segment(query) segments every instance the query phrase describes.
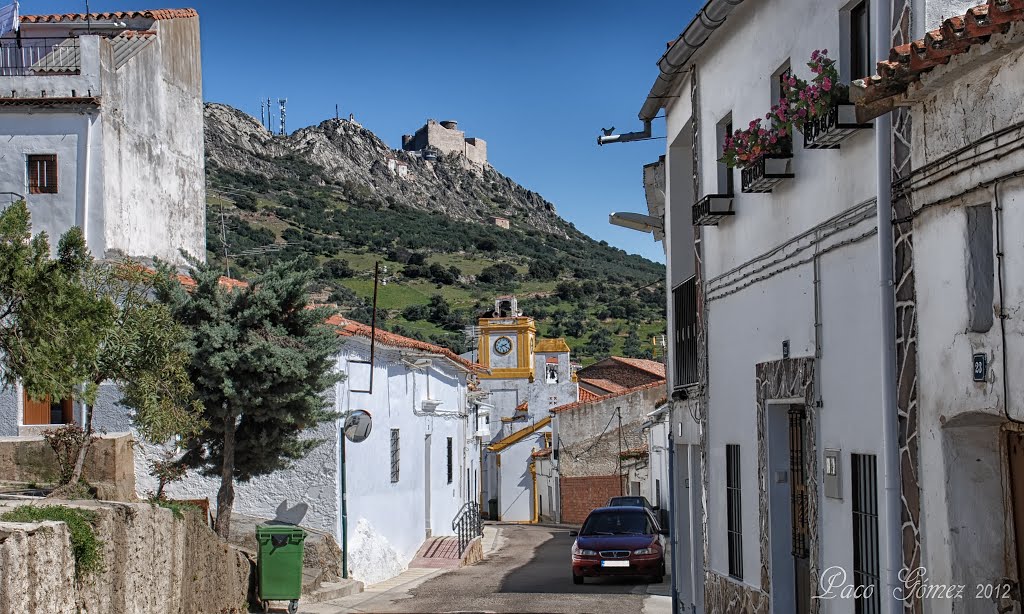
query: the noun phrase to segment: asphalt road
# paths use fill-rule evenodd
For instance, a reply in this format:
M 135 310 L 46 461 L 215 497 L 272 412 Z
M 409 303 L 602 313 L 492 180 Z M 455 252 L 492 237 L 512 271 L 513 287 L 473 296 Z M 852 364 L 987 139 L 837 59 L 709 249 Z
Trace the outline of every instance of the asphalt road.
M 572 585 L 570 566 L 570 551 L 573 538 L 564 530 L 524 525 L 505 525 L 500 527 L 499 539 L 502 545 L 477 564 L 434 576 L 371 596 L 369 592 L 337 604 L 338 610 L 316 608 L 317 612 L 495 613 L 652 614 L 670 611 L 669 580 L 657 585 L 647 585 L 642 579 L 616 578 L 587 579 L 583 586 Z

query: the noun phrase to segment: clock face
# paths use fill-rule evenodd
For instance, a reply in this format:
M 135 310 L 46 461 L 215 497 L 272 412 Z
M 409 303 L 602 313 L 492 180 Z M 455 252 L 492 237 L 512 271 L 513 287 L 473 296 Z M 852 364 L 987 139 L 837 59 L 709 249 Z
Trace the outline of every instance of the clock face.
M 504 336 L 497 339 L 494 343 L 494 348 L 495 352 L 499 354 L 504 355 L 508 354 L 512 349 L 512 340 Z

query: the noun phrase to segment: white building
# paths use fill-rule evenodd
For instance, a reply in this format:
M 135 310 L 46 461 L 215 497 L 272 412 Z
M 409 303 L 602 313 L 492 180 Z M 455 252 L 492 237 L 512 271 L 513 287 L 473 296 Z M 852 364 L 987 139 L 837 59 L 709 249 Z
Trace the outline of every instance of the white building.
M 910 441 L 919 447 L 901 447 L 901 458 L 909 469 L 901 485 L 914 540 L 903 545 L 918 556 L 909 566 L 926 568 L 929 584 L 967 586 L 964 599 L 926 599 L 925 613 L 1020 611 L 1019 585 L 1024 565 L 1024 382 L 1013 377 L 1024 369 L 1024 327 L 1020 315 L 1024 300 L 1024 247 L 1020 239 L 1024 221 L 1024 159 L 1019 150 L 1024 139 L 1024 60 L 1024 2 L 991 3 L 966 10 L 945 10 L 941 29 L 895 50 L 876 78 L 867 79 L 854 91 L 865 115 L 890 117 L 897 126 L 901 115 L 910 117 L 909 162 L 894 188 L 897 247 L 896 269 L 898 308 L 917 329 L 907 336 L 916 342 L 916 352 L 902 352 L 908 380 L 916 383 L 907 400 L 918 409 L 906 422 Z
M 342 544 L 342 471 L 346 475 L 348 559 L 351 576 L 370 583 L 384 580 L 402 572 L 428 537 L 453 535 L 452 522 L 466 503 L 476 502 L 480 492 L 481 438 L 477 438 L 474 395 L 467 388 L 480 369 L 444 348 L 378 330 L 373 360 L 370 364 L 370 327 L 337 317 L 330 321 L 347 340 L 337 359 L 337 367 L 347 378 L 325 393 L 340 419 L 324 423 L 305 435 L 323 442 L 287 469 L 235 484 L 234 512 L 261 518 L 280 518 L 329 533 Z M 120 397 L 115 385 L 103 385 L 93 414 L 94 428 L 100 432 L 133 432 L 128 411 L 117 403 Z M 164 492 L 172 499 L 208 499 L 215 507 L 220 481 L 191 472 L 183 481 L 169 485 Z M 344 467 L 341 458 L 341 429 L 346 412 L 359 409 L 370 412 L 373 425 L 368 439 L 359 443 L 347 442 Z M 136 494 L 144 498 L 156 490 L 156 481 L 150 474 L 149 462 L 160 454 L 160 449 L 137 440 L 135 451 Z M 21 416 L 27 410 L 23 393 L 8 390 L 0 395 L 0 417 Z M 19 435 L 19 427 L 8 420 L 0 424 L 0 436 Z
M 579 388 L 570 361 L 570 349 L 563 339 L 536 339 L 536 326 L 533 318 L 522 314 L 514 296 L 500 296 L 495 301 L 495 307 L 490 316 L 479 318 L 478 356 L 480 364 L 488 372 L 480 375 L 480 391 L 488 393 L 485 402 L 486 413 L 480 428 L 489 431 L 485 443 L 495 445 L 525 428 L 531 428 L 549 418 L 550 409 L 578 400 Z M 529 466 L 530 450 L 526 449 L 516 457 L 524 462 L 509 463 L 507 453 L 498 466 L 498 449 L 488 449 L 483 458 L 482 507 L 489 515 L 505 519 L 530 520 L 534 518 L 533 503 L 524 508 L 525 502 L 532 502 L 534 488 Z M 554 493 L 550 503 L 557 505 L 558 493 Z
M 0 200 L 3 204 L 24 196 L 32 215 L 33 231 L 45 230 L 53 241 L 72 226 L 82 227 L 92 253 L 98 257 L 124 255 L 181 262 L 181 249 L 202 260 L 205 256 L 205 181 L 203 151 L 202 79 L 198 14 L 191 9 L 107 13 L 21 16 L 20 29 L 0 37 Z
M 1008 266 L 1024 256 L 1006 237 L 1021 224 L 1010 208 L 1020 188 L 1020 155 L 1009 155 L 1020 138 L 1022 80 L 1018 70 L 1024 2 L 995 0 L 941 23 L 971 6 L 970 2 L 893 0 L 812 3 L 782 0 L 754 3 L 710 0 L 659 61 L 660 74 L 640 112 L 644 131 L 600 138 L 603 144 L 649 138 L 655 114 L 666 109 L 667 152 L 663 159 L 644 168 L 649 217 L 618 216 L 664 240 L 669 288 L 671 416 L 676 594 L 680 606 L 706 612 L 995 612 L 1010 607 L 1024 557 L 1015 537 L 1024 499 L 1014 497 L 1024 459 L 1011 379 L 1021 327 L 1014 321 L 1023 286 Z M 736 173 L 720 162 L 725 135 L 768 113 L 788 69 L 809 80 L 805 61 L 819 49 L 830 49 L 844 84 L 873 71 L 876 57 L 881 73 L 852 89 L 858 106 L 845 105 L 803 128 L 790 153 Z M 978 600 L 922 599 L 911 584 L 919 568 L 926 583 L 992 588 Z

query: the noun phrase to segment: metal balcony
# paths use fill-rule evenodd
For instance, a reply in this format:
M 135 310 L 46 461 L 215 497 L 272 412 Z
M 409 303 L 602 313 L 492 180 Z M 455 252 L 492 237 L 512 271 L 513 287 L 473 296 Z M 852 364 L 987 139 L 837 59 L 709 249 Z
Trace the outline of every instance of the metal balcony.
M 717 225 L 722 218 L 729 216 L 734 215 L 733 206 L 733 194 L 711 194 L 706 196 L 692 206 L 692 221 L 693 225 L 697 225 L 708 226 Z
M 804 149 L 835 149 L 840 147 L 840 143 L 859 130 L 872 128 L 871 123 L 856 123 L 855 105 L 846 103 L 838 103 L 831 106 L 826 115 L 814 118 L 806 123 L 803 129 Z
M 0 39 L 0 77 L 11 76 L 32 76 L 79 75 L 81 68 L 81 56 L 78 38 L 19 38 Z

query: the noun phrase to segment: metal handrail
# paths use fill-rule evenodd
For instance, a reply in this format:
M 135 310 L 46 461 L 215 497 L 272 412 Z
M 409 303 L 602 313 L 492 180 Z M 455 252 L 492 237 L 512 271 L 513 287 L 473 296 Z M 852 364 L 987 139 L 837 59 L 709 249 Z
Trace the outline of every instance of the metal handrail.
M 471 541 L 477 537 L 482 535 L 482 522 L 479 505 L 474 501 L 465 503 L 452 521 L 452 529 L 458 538 L 460 555 L 465 552 Z
M 52 37 L 48 38 L 10 38 L 0 39 L 0 76 L 40 76 L 76 74 L 80 73 L 81 63 L 78 38 L 66 37 Z

